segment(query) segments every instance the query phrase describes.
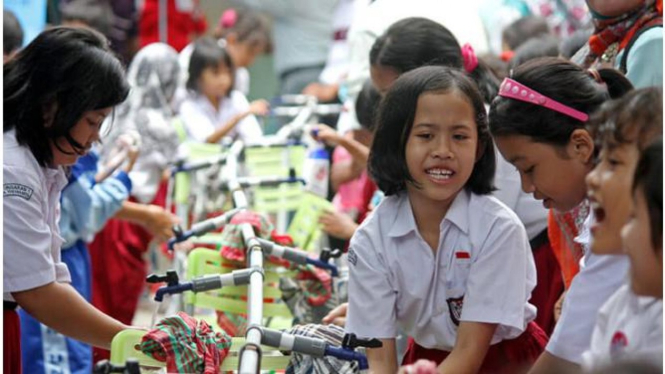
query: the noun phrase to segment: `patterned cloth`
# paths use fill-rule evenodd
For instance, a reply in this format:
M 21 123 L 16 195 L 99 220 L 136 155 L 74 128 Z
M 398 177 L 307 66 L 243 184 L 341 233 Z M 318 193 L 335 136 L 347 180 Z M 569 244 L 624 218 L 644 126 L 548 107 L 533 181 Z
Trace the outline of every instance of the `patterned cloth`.
M 286 370 L 286 374 L 346 374 L 361 373 L 357 362 L 344 361 L 333 357 L 316 358 L 311 356 L 293 352 L 288 366 Z M 343 328 L 333 325 L 325 325 L 309 324 L 296 326 L 285 332 L 294 335 L 298 335 L 323 339 L 327 342 L 336 346 L 340 346 L 345 333 Z M 364 352 L 363 347 L 356 350 Z
M 205 321 L 197 320 L 180 311 L 176 316 L 163 319 L 157 324 L 155 328 L 143 337 L 140 347 L 142 352 L 159 361 L 167 363 L 167 372 L 215 374 L 219 372 L 219 368 L 231 346 L 231 338 L 223 332 L 215 332 Z
M 574 240 L 580 233 L 586 219 L 590 212 L 590 208 L 588 200 L 584 200 L 580 205 L 568 212 L 558 212 L 550 209 L 548 220 L 548 235 L 552 248 L 561 269 L 565 287 L 567 290 L 574 277 L 579 271 L 579 263 L 584 254 L 584 249 L 582 245 Z

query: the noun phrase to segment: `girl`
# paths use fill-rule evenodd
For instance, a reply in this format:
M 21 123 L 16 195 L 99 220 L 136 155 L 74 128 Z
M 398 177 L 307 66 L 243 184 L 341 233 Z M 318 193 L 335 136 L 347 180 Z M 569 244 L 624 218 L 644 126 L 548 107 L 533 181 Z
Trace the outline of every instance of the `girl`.
M 265 100 L 259 100 L 249 103 L 241 93 L 231 89 L 234 85 L 234 65 L 228 52 L 211 38 L 203 38 L 195 43 L 190 62 L 188 79 L 186 85 L 191 95 L 180 105 L 180 115 L 190 138 L 198 142 L 216 143 L 226 136 L 237 137 L 246 142 L 262 137 L 262 131 L 254 115 L 267 115 L 268 105 Z
M 129 91 L 121 64 L 109 50 L 105 38 L 98 33 L 87 29 L 53 28 L 43 32 L 12 60 L 4 66 L 4 138 L 3 157 L 4 209 L 3 232 L 4 247 L 3 266 L 3 299 L 4 373 L 21 373 L 20 327 L 16 307 L 20 307 L 39 321 L 52 328 L 75 339 L 97 346 L 108 348 L 114 335 L 127 326 L 105 315 L 94 308 L 69 285 L 70 277 L 67 267 L 61 260 L 60 250 L 63 242 L 58 225 L 60 192 L 67 183 L 65 168 L 76 163 L 78 157 L 87 153 L 93 144 L 99 141 L 99 130 L 102 122 L 112 111 L 114 107 L 125 99 Z
M 663 7 L 662 0 L 627 0 L 621 1 L 587 0 L 588 7 L 593 17 L 595 29 L 587 44 L 572 57 L 572 61 L 587 67 L 613 67 L 620 70 L 632 82 L 635 87 L 662 86 L 663 45 L 662 47 L 663 35 L 662 25 Z
M 472 47 L 467 44 L 461 47 L 450 31 L 436 22 L 422 18 L 408 18 L 394 24 L 381 36 L 377 39 L 370 52 L 371 76 L 377 90 L 385 92 L 400 74 L 424 65 L 438 65 L 464 69 L 480 89 L 486 106 L 498 93 L 499 82 L 482 60 L 478 59 Z M 563 290 L 563 285 L 557 262 L 550 247 L 546 232 L 547 224 L 547 211 L 530 195 L 519 191 L 519 174 L 496 152 L 497 163 L 495 181 L 496 190 L 492 194 L 515 212 L 526 228 L 538 272 L 538 281 L 531 300 L 538 310 L 536 321 L 549 335 L 553 329 L 554 325 L 553 306 Z
M 545 207 L 560 212 L 575 212 L 573 223 L 577 225 L 570 234 L 582 233 L 588 214 L 584 179 L 593 166 L 594 152 L 593 138 L 584 127 L 589 115 L 610 97 L 620 96 L 631 88 L 630 83 L 618 72 L 611 70 L 589 73 L 573 64 L 557 58 L 543 58 L 526 62 L 515 69 L 511 78 L 505 78 L 498 96 L 492 103 L 490 111 L 490 128 L 501 154 L 518 169 L 522 182 L 522 189 L 542 201 Z M 579 256 L 584 255 L 584 268 L 575 278 L 566 294 L 563 311 L 545 352 L 533 368 L 534 373 L 571 370 L 581 362 L 581 353 L 588 348 L 592 328 L 598 308 L 622 284 L 622 275 L 627 269 L 627 262 L 623 256 L 598 256 L 590 254 L 582 244 Z
M 602 144 L 599 163 L 587 177 L 589 195 L 596 221 L 591 228 L 593 239 L 591 251 L 601 254 L 622 254 L 620 233 L 623 226 L 630 218 L 632 204 L 630 196 L 634 173 L 637 181 L 641 181 L 638 202 L 636 218 L 647 216 L 646 208 L 643 215 L 638 211 L 644 208 L 645 188 L 660 191 L 655 197 L 661 196 L 649 204 L 649 210 L 662 211 L 662 178 L 655 181 L 649 173 L 654 166 L 662 167 L 662 144 L 660 164 L 656 159 L 647 162 L 637 175 L 636 171 L 639 155 L 649 143 L 662 137 L 662 93 L 659 89 L 650 88 L 635 91 L 604 106 L 598 115 L 593 119 L 591 127 L 598 132 Z M 640 279 L 631 281 L 631 285 L 624 285 L 601 307 L 592 337 L 590 349 L 583 356 L 585 369 L 596 369 L 611 362 L 628 359 L 638 359 L 662 365 L 662 300 L 662 285 L 645 290 L 642 275 L 662 277 L 662 248 L 655 251 L 661 241 L 661 233 L 649 244 L 650 235 L 640 233 L 645 239 L 640 240 L 635 234 L 635 241 L 624 242 L 624 246 L 634 255 L 631 265 L 631 275 Z M 640 223 L 642 228 L 649 232 L 649 221 Z M 662 227 L 655 216 L 656 226 L 651 226 L 654 231 Z M 652 156 L 657 153 L 650 149 L 645 153 Z M 636 245 L 643 252 L 635 252 Z M 636 295 L 646 295 L 652 297 L 640 297 Z M 656 201 L 661 201 L 659 208 Z
M 530 364 L 542 350 L 548 338 L 534 322 L 535 308 L 527 302 L 535 283 L 535 269 L 525 230 L 515 214 L 493 197 L 487 196 L 491 191 L 495 165 L 493 144 L 488 132 L 483 101 L 475 85 L 463 73 L 443 67 L 422 67 L 406 73 L 397 79 L 382 102 L 379 111 L 378 126 L 369 159 L 369 172 L 386 197 L 353 235 L 349 252 L 350 276 L 348 313 L 345 330 L 363 337 L 376 337 L 382 340 L 384 347 L 366 350 L 371 370 L 378 373 L 391 373 L 397 370 L 395 339 L 398 326 L 412 338 L 403 361 L 408 364 L 425 357 L 440 363 L 439 370 L 446 373 L 513 372 Z

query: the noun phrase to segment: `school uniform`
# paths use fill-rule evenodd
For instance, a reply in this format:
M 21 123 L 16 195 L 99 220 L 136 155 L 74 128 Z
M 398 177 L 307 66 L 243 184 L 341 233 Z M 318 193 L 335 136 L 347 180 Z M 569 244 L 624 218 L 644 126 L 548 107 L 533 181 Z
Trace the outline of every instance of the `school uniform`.
M 661 300 L 650 297 L 640 297 L 633 293 L 629 285 L 623 285 L 602 307 L 598 315 L 592 337 L 590 349 L 583 354 L 582 363 L 585 370 L 597 370 L 616 362 L 623 360 L 632 360 L 642 362 L 647 362 L 661 368 L 663 364 L 663 331 L 662 320 L 663 304 Z
M 396 337 L 399 328 L 412 338 L 403 363 L 409 363 L 421 358 L 433 358 L 421 353 L 426 350 L 437 350 L 435 360 L 440 362 L 454 347 L 459 323 L 463 321 L 493 323 L 499 324 L 490 344 L 500 347 L 502 342 L 520 339 L 519 347 L 514 347 L 510 350 L 522 349 L 531 355 L 519 364 L 534 362 L 546 343 L 546 335 L 532 322 L 537 311 L 528 301 L 536 280 L 536 272 L 525 230 L 515 213 L 494 197 L 475 195 L 462 190 L 454 200 L 440 226 L 439 246 L 435 254 L 418 231 L 407 194 L 403 193 L 384 198 L 378 207 L 363 223 L 352 238 L 348 258 L 350 270 L 349 301 L 346 330 L 362 337 L 391 339 Z M 502 358 L 510 364 L 512 355 L 507 353 Z M 521 341 L 526 330 L 528 339 Z
M 594 219 L 592 211 L 587 218 L 576 241 L 582 245 L 584 253 L 580 266 L 582 270 L 574 277 L 565 297 L 561 315 L 547 346 L 546 350 L 553 355 L 577 364 L 582 364 L 582 353 L 589 349 L 593 330 L 600 307 L 608 300 L 613 293 L 626 283 L 626 277 L 629 266 L 629 261 L 626 255 L 597 255 L 591 252 L 589 248 L 590 236 L 589 229 Z
M 180 117 L 185 127 L 187 133 L 190 139 L 200 142 L 205 142 L 206 138 L 212 134 L 216 129 L 224 125 L 236 115 L 250 110 L 250 105 L 244 95 L 237 91 L 232 90 L 229 96 L 221 99 L 218 109 L 215 109 L 205 96 L 198 94 L 191 96 L 182 103 L 180 107 Z M 230 130 L 226 136 L 239 139 L 246 143 L 254 142 L 261 138 L 263 134 L 260 126 L 256 118 L 251 114 L 239 121 L 236 126 Z
M 92 240 L 95 233 L 103 227 L 106 221 L 119 210 L 131 191 L 131 181 L 125 172 L 121 171 L 99 183 L 95 183 L 94 176 L 97 170 L 96 164 L 99 159 L 93 152 L 79 158 L 76 164 L 72 167 L 68 185 L 63 189 L 61 197 L 61 215 L 59 223 L 61 235 L 65 241 L 61 252 L 62 260 L 70 271 L 72 287 L 89 302 L 91 302 L 91 274 L 90 257 L 86 243 Z M 92 370 L 92 349 L 88 344 L 69 338 L 42 324 L 26 312 L 19 311 L 21 323 L 22 366 L 26 373 L 48 373 L 55 372 L 89 374 Z
M 67 179 L 62 168 L 41 167 L 27 146 L 18 145 L 14 129 L 3 134 L 3 210 L 3 237 L 4 243 L 3 266 L 3 296 L 5 373 L 20 373 L 20 330 L 15 301 L 10 293 L 33 289 L 54 282 L 70 282 L 70 275 L 66 265 L 61 262 L 60 249 L 63 242 L 57 223 L 59 216 L 59 197 L 61 191 L 67 183 Z

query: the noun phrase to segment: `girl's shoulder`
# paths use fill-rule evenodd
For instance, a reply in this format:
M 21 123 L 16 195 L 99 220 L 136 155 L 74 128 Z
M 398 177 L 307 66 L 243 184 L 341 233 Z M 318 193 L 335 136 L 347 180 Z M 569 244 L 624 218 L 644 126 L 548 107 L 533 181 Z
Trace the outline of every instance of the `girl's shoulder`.
M 486 223 L 489 221 L 497 221 L 509 223 L 515 222 L 520 223 L 519 218 L 514 211 L 494 196 L 488 195 L 479 195 L 470 193 L 469 204 L 470 221 Z

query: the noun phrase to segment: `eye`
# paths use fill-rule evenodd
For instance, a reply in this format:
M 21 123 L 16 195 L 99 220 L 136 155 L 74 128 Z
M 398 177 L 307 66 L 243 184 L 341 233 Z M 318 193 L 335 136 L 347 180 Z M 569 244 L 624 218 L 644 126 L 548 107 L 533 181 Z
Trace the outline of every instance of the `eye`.
M 531 166 L 531 167 L 526 168 L 522 173 L 529 175 L 532 174 L 535 168 L 535 166 Z
M 433 138 L 433 134 L 429 133 L 422 133 L 415 135 L 419 138 L 423 138 L 422 139 L 428 140 Z
M 454 134 L 453 137 L 454 140 L 465 140 L 469 138 L 470 137 L 465 134 L 461 134 L 462 133 L 458 134 Z

